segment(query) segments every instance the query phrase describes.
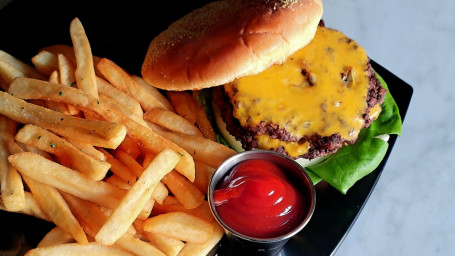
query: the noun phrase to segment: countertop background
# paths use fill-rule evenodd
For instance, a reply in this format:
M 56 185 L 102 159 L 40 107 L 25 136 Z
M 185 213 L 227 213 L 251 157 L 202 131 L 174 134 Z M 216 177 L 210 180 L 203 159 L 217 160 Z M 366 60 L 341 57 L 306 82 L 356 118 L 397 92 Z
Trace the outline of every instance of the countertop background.
M 368 256 L 391 255 L 455 255 L 455 171 L 451 160 L 455 158 L 455 136 L 452 130 L 455 125 L 454 101 L 455 85 L 451 76 L 455 73 L 453 43 L 455 39 L 455 1 L 449 0 L 438 1 L 437 6 L 434 1 L 414 0 L 324 0 L 324 18 L 326 26 L 341 30 L 364 47 L 370 57 L 414 87 L 414 94 L 403 127 L 403 134 L 398 140 L 374 191 L 353 227 L 336 253 L 335 256 L 356 255 Z M 0 0 L 0 8 L 4 6 L 9 0 Z
M 453 162 L 455 158 L 455 136 L 453 132 L 455 121 L 455 84 L 452 76 L 455 72 L 453 44 L 455 39 L 455 1 L 447 0 L 438 1 L 410 0 L 324 0 L 324 18 L 326 26 L 339 29 L 363 46 L 370 57 L 408 83 L 413 86 L 414 93 L 403 127 L 403 134 L 397 141 L 386 166 L 370 198 L 350 232 L 338 250 L 335 256 L 358 255 L 455 255 L 455 174 Z

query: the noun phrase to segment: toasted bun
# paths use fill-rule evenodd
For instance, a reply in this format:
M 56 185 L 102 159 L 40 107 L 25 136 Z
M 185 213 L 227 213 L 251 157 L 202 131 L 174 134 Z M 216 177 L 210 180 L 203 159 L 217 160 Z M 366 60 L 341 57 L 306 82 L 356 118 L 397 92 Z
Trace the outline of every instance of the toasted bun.
M 196 90 L 225 84 L 237 78 L 258 73 L 264 70 L 273 64 L 282 62 L 290 55 L 310 42 L 314 36 L 323 11 L 321 0 L 225 0 L 211 3 L 188 14 L 179 20 L 170 25 L 168 29 L 160 34 L 151 42 L 142 67 L 142 75 L 145 80 L 156 87 L 168 90 Z

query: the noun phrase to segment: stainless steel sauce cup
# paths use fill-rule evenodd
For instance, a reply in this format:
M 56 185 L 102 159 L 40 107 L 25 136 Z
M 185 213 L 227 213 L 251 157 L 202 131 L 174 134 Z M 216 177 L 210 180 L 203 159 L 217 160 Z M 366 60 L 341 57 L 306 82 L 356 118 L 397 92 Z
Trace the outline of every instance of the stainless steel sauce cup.
M 209 185 L 208 198 L 211 210 L 219 224 L 224 228 L 233 248 L 237 255 L 265 255 L 270 256 L 278 254 L 289 239 L 303 229 L 310 220 L 314 211 L 316 203 L 316 191 L 310 178 L 303 168 L 293 160 L 275 152 L 260 150 L 253 150 L 240 153 L 235 155 L 224 162 L 216 171 L 213 175 Z M 231 170 L 235 166 L 241 162 L 249 159 L 260 159 L 270 161 L 282 169 L 288 179 L 303 196 L 305 201 L 303 212 L 304 213 L 299 225 L 287 233 L 277 237 L 263 238 L 258 238 L 244 235 L 234 230 L 225 223 L 220 217 L 214 203 L 213 194 L 218 185 Z

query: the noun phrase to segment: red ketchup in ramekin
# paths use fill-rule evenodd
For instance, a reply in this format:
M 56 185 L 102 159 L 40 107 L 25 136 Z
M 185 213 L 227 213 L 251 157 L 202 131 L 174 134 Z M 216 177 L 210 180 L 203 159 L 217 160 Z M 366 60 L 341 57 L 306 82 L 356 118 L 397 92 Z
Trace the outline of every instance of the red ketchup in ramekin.
M 251 237 L 262 238 L 278 237 L 294 229 L 301 223 L 304 216 L 305 203 L 304 198 L 301 194 L 278 166 L 271 162 L 260 159 L 250 159 L 239 163 L 230 171 L 229 175 L 222 180 L 213 193 L 213 201 L 217 212 L 221 219 L 231 228 L 237 232 Z

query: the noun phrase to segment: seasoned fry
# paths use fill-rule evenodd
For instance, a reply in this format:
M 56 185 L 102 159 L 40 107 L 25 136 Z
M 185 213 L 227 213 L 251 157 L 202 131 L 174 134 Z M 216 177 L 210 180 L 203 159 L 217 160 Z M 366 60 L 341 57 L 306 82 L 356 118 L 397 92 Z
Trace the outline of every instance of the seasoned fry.
M 124 151 L 120 149 L 112 150 L 115 157 L 121 161 L 124 165 L 128 167 L 131 172 L 137 177 L 140 177 L 144 169 L 144 167 L 139 164 L 136 160 Z
M 199 91 L 194 91 L 192 92 L 194 104 L 196 107 L 196 125 L 199 129 L 203 135 L 205 137 L 211 140 L 216 141 L 216 135 L 211 123 L 209 119 L 208 118 L 203 106 L 202 105 L 197 99 Z
M 8 90 L 9 86 L 14 80 L 15 78 L 20 77 L 25 77 L 25 74 L 12 65 L 0 59 L 0 85 L 3 90 Z
M 97 233 L 106 220 L 108 215 L 103 208 L 98 205 L 82 199 L 76 197 L 64 192 L 61 192 L 62 197 L 64 198 L 74 215 L 81 225 L 88 236 L 94 237 Z M 136 231 L 133 226 L 130 226 L 127 232 L 128 234 L 135 235 Z
M 132 225 L 135 220 L 146 203 L 151 197 L 154 189 L 160 180 L 175 167 L 180 158 L 176 153 L 171 150 L 165 150 L 160 153 L 157 156 L 147 168 L 143 172 L 141 176 L 138 180 L 121 200 L 119 205 L 114 210 L 106 222 L 95 237 L 96 241 L 105 245 L 111 245 L 124 234 L 129 226 Z
M 92 54 L 89 41 L 85 32 L 85 30 L 82 24 L 78 18 L 72 20 L 70 27 L 70 34 L 74 49 L 76 61 L 76 68 L 75 75 L 77 83 L 77 87 L 88 93 L 90 95 L 98 99 L 98 92 L 96 82 L 96 78 Z
M 27 184 L 31 191 L 33 195 L 37 200 L 40 206 L 49 217 L 56 225 L 69 234 L 78 242 L 83 244 L 87 244 L 88 242 L 87 238 L 82 228 L 79 223 L 73 215 L 70 210 L 68 206 L 62 197 L 59 193 L 58 190 L 50 186 L 37 181 L 23 174 L 23 178 Z M 24 154 L 23 152 L 18 154 Z
M 128 154 L 134 159 L 135 159 L 141 155 L 141 152 L 138 145 L 133 139 L 128 136 L 126 136 L 122 143 L 119 145 L 118 149 L 120 149 L 127 153 Z
M 151 244 L 134 237 L 128 234 L 125 234 L 117 240 L 116 245 L 120 246 L 121 248 L 139 256 L 148 256 L 152 255 L 161 256 L 166 256 L 166 255 L 154 246 Z
M 142 116 L 138 115 L 135 113 L 130 112 L 127 108 L 125 108 L 117 101 L 106 96 L 102 94 L 98 97 L 100 97 L 100 101 L 111 106 L 115 108 L 127 116 L 131 119 L 144 126 L 148 126 L 147 125 Z
M 28 251 L 24 256 L 63 256 L 61 255 L 70 256 L 94 255 L 107 256 L 131 256 L 135 255 L 115 247 L 109 247 L 103 246 L 94 242 L 92 242 L 87 244 L 70 243 L 52 246 L 37 248 Z
M 35 78 L 38 79 L 45 80 L 46 78 L 32 67 L 29 65 L 16 58 L 8 53 L 4 51 L 0 50 L 0 60 L 1 60 L 11 65 L 24 74 L 25 77 Z
M 144 231 L 151 232 L 175 238 L 183 241 L 196 243 L 201 244 L 207 241 L 213 231 L 214 226 L 209 222 L 189 214 L 182 212 L 172 212 L 170 213 L 162 214 L 152 217 L 148 219 L 144 222 Z
M 37 248 L 51 246 L 62 244 L 69 243 L 74 241 L 73 237 L 58 227 L 56 227 L 52 229 L 42 238 L 42 240 L 38 243 Z
M 203 202 L 205 197 L 203 193 L 192 183 L 180 174 L 176 172 L 171 172 L 164 177 L 162 181 L 175 196 L 180 203 L 187 209 L 192 209 L 197 207 Z
M 116 207 L 120 199 L 124 195 L 125 191 L 105 182 L 92 180 L 80 173 L 33 153 L 25 152 L 9 156 L 8 161 L 14 166 L 15 166 L 22 175 L 26 175 L 38 181 L 78 197 L 107 207 L 112 208 Z
M 143 115 L 143 111 L 141 106 L 138 101 L 111 84 L 101 78 L 97 77 L 97 86 L 100 94 L 104 95 L 115 101 L 121 105 L 124 109 L 130 113 L 136 114 L 140 117 L 144 116 Z
M 235 151 L 221 144 L 206 138 L 199 136 L 192 136 L 184 134 L 181 134 L 169 131 L 165 131 L 148 122 L 149 126 L 157 133 L 164 137 L 169 139 L 175 143 L 183 148 L 192 155 L 195 160 L 204 163 L 213 167 L 217 167 L 228 158 L 232 156 L 237 153 Z
M 185 245 L 186 244 L 177 239 L 167 236 L 157 234 L 149 232 L 144 232 L 144 235 L 150 242 L 152 244 L 161 251 L 165 253 L 168 256 L 174 256 L 178 255 L 178 254 Z
M 190 123 L 195 124 L 197 119 L 197 114 L 196 116 L 197 108 L 197 107 L 192 96 L 189 92 L 181 91 L 182 92 L 172 91 L 167 91 L 166 93 L 169 99 L 177 114 L 178 114 L 188 120 Z
M 116 148 L 122 141 L 126 134 L 126 129 L 124 125 L 94 120 L 86 120 L 59 113 L 39 106 L 28 103 L 13 96 L 5 92 L 0 92 L 0 113 L 20 123 L 29 124 L 34 124 L 50 130 L 59 135 L 69 137 L 71 136 L 76 137 L 82 142 L 88 143 L 92 145 L 110 148 Z
M 194 256 L 207 255 L 218 243 L 222 238 L 224 234 L 224 231 L 222 227 L 218 225 L 215 225 L 213 231 L 207 241 L 201 244 L 191 242 L 187 242 L 184 247 L 179 253 L 178 256 Z
M 0 139 L 8 140 L 14 138 L 17 128 L 18 124 L 14 121 L 9 118 L 5 117 L 7 116 L 0 115 Z
M 69 137 L 65 137 L 65 139 L 82 152 L 92 157 L 101 161 L 105 161 L 107 159 L 106 158 L 103 153 L 98 150 L 94 147 L 93 146 L 86 143 L 83 143 L 79 141 L 75 138 Z
M 124 70 L 109 59 L 104 58 L 98 63 L 97 68 L 110 83 L 119 89 L 135 98 L 141 105 L 143 109 L 147 111 L 154 108 L 162 108 L 167 109 L 165 105 L 164 105 L 145 89 L 141 86 Z
M 104 155 L 106 157 L 106 161 L 110 163 L 111 165 L 111 170 L 115 175 L 126 183 L 130 185 L 134 184 L 136 182 L 136 178 L 135 174 L 130 171 L 130 169 L 117 159 L 114 158 L 110 153 L 103 149 L 99 149 Z
M 216 169 L 215 168 L 203 163 L 196 161 L 195 162 L 196 175 L 195 179 L 194 184 L 202 193 L 207 194 L 208 190 L 208 187 L 212 176 Z
M 208 221 L 214 221 L 214 218 L 210 209 L 208 202 L 204 200 L 198 207 L 190 209 L 186 208 L 173 196 L 168 196 L 162 204 L 156 204 L 153 209 L 152 215 L 157 215 L 165 213 L 176 212 L 184 212 L 195 216 Z
M 58 70 L 58 60 L 57 55 L 54 54 L 48 51 L 40 51 L 37 55 L 33 56 L 31 60 L 35 67 L 38 72 L 45 75 L 49 75 L 53 72 L 57 70 Z
M 148 111 L 144 114 L 144 119 L 152 122 L 172 131 L 189 135 L 198 136 L 202 136 L 202 134 L 197 127 L 192 124 L 186 119 L 179 115 L 171 111 L 163 109 L 156 108 Z
M 176 169 L 191 181 L 194 181 L 194 162 L 191 156 L 183 149 L 167 139 L 157 134 L 150 129 L 134 121 L 115 108 L 107 104 L 97 101 L 92 97 L 82 91 L 69 87 L 56 84 L 48 84 L 46 88 L 52 92 L 46 93 L 39 93 L 34 89 L 39 81 L 31 79 L 16 79 L 11 86 L 10 92 L 22 98 L 44 98 L 56 101 L 63 99 L 67 102 L 79 107 L 89 109 L 111 122 L 126 125 L 129 136 L 138 142 L 143 147 L 155 153 L 157 153 L 164 149 L 170 148 L 180 155 L 182 159 L 177 165 Z M 2 113 L 2 106 L 0 103 L 0 113 Z M 70 95 L 73 97 L 66 97 L 63 95 Z M 28 90 L 23 89 L 25 86 Z M 82 120 L 88 122 L 90 120 Z M 64 136 L 66 134 L 59 134 Z M 113 147 L 103 146 L 109 148 Z M 54 132 L 58 134 L 55 130 Z
M 149 93 L 155 97 L 158 101 L 160 101 L 163 106 L 166 106 L 163 108 L 171 111 L 174 111 L 172 106 L 168 99 L 162 94 L 159 90 L 148 83 L 141 77 L 134 75 L 132 75 L 133 80 L 134 80 Z
M 70 143 L 64 139 L 59 137 L 58 136 L 35 125 L 26 125 L 21 129 L 20 129 L 15 138 L 18 141 L 66 159 L 71 167 L 77 170 L 93 180 L 102 180 L 106 175 L 111 166 L 109 163 L 98 160 L 84 153 L 75 147 Z

